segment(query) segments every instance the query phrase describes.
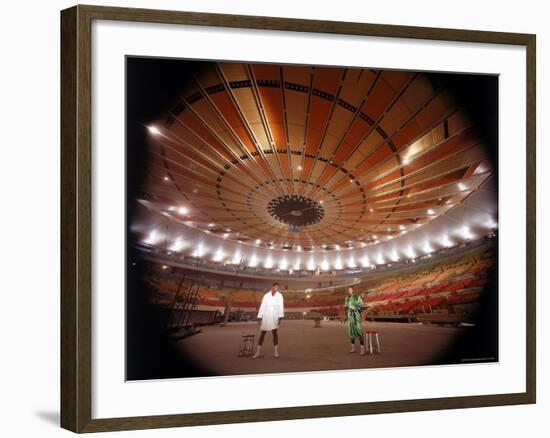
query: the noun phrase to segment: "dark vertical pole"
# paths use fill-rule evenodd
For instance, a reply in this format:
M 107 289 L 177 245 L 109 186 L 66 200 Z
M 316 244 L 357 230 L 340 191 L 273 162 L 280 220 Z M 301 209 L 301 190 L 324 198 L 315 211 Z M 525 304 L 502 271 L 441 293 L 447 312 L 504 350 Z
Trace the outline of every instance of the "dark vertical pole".
M 169 329 L 173 319 L 175 319 L 174 317 L 176 309 L 174 308 L 177 306 L 178 302 L 178 298 L 180 295 L 183 284 L 185 280 L 185 274 L 183 274 L 178 286 L 178 288 L 174 297 L 168 317 L 166 328 Z
M 226 326 L 228 321 L 229 315 L 231 309 L 231 305 L 233 293 L 231 290 L 228 295 L 228 296 L 225 308 L 224 319 L 222 326 Z M 243 260 L 243 256 L 241 256 L 239 263 L 236 270 L 235 281 L 237 280 L 239 272 L 241 268 L 241 265 Z
M 178 324 L 180 327 L 185 325 L 186 321 L 186 313 L 189 306 L 191 294 L 193 289 L 195 285 L 192 281 L 184 296 L 184 299 L 181 305 L 180 313 L 179 324 Z
M 189 325 L 191 321 L 191 316 L 192 312 L 196 305 L 196 300 L 198 293 L 199 288 L 199 284 L 194 285 L 191 289 L 190 288 L 188 299 L 186 303 L 186 306 L 184 318 L 185 318 L 184 323 L 185 326 Z

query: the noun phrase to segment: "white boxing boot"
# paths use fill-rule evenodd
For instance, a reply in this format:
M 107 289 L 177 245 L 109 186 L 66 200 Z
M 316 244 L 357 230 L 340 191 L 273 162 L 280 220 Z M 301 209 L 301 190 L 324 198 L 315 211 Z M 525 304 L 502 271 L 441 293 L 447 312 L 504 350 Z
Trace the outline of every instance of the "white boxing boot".
M 251 357 L 254 359 L 255 359 L 260 355 L 261 349 L 261 345 L 257 345 L 257 348 L 255 354 Z
M 351 350 L 350 348 L 349 353 L 354 353 L 355 351 L 355 345 L 353 342 L 351 345 Z
M 279 357 L 278 346 L 279 345 L 275 345 L 274 348 L 274 357 Z
M 364 355 L 365 353 L 365 349 L 364 345 L 361 345 L 360 348 L 360 355 Z

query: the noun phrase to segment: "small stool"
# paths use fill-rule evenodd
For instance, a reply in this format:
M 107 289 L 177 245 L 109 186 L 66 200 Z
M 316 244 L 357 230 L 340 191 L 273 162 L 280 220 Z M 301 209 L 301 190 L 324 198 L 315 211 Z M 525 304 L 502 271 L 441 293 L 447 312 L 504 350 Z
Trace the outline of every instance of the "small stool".
M 252 335 L 243 335 L 241 341 L 241 343 L 238 354 L 238 357 L 247 357 L 251 356 L 253 352 L 254 342 L 255 335 L 251 334 Z
M 373 354 L 374 351 L 373 346 L 373 336 L 374 338 L 376 343 L 375 352 L 380 353 L 381 353 L 380 343 L 379 339 L 379 335 L 378 331 L 371 330 L 367 330 L 365 336 L 365 343 L 367 344 L 367 348 L 370 354 Z

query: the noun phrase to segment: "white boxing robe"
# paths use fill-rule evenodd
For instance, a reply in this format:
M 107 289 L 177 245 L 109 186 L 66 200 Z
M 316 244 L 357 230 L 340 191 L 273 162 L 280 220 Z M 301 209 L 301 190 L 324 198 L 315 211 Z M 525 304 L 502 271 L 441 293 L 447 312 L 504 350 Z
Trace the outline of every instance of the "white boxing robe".
M 270 290 L 263 297 L 258 313 L 257 317 L 261 319 L 260 330 L 270 331 L 278 328 L 278 319 L 284 317 L 284 308 L 283 297 L 281 293 L 277 291 L 273 296 Z

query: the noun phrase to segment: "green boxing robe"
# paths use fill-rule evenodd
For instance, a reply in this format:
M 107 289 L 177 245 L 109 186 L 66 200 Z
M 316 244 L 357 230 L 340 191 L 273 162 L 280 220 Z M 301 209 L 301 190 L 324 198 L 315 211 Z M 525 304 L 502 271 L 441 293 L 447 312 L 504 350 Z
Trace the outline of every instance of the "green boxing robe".
M 361 313 L 360 313 L 364 308 L 362 300 L 360 296 L 356 295 L 347 295 L 345 302 L 345 306 L 347 314 L 348 324 L 348 334 L 350 339 L 362 338 Z

